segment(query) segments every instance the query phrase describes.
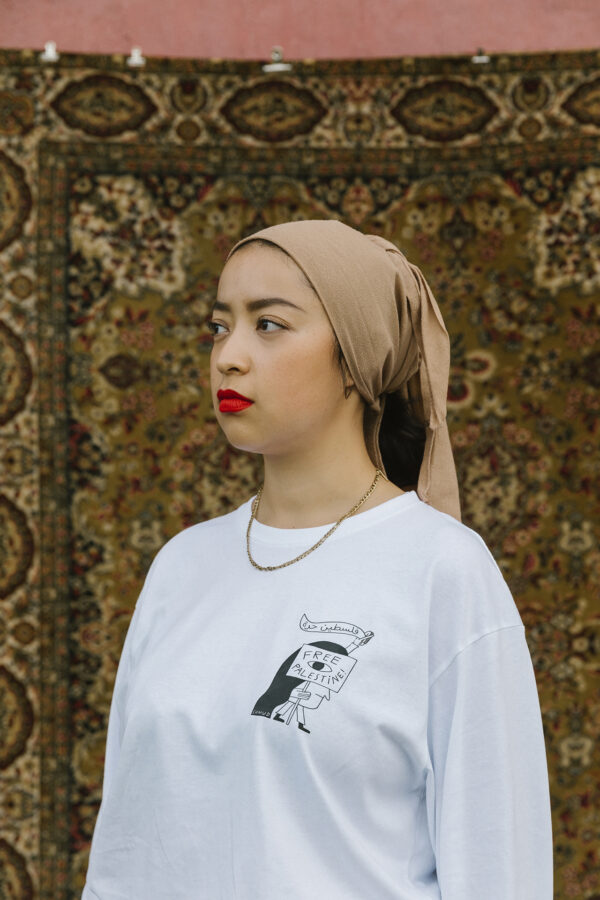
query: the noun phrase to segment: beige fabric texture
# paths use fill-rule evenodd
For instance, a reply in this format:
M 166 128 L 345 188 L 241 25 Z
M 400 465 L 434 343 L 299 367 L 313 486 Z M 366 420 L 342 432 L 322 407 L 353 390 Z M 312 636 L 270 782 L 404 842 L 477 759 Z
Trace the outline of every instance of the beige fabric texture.
M 228 254 L 227 260 L 239 246 L 260 238 L 272 242 L 286 252 L 303 271 L 315 288 L 337 337 L 356 387 L 367 404 L 365 419 L 365 441 L 371 460 L 385 472 L 378 439 L 387 394 L 395 392 L 411 400 L 415 412 L 427 426 L 425 449 L 416 489 L 421 500 L 461 521 L 458 483 L 446 418 L 446 402 L 450 363 L 450 341 L 439 307 L 420 269 L 409 261 L 394 244 L 377 235 L 366 235 L 336 219 L 312 220 L 286 222 L 267 227 L 240 240 Z

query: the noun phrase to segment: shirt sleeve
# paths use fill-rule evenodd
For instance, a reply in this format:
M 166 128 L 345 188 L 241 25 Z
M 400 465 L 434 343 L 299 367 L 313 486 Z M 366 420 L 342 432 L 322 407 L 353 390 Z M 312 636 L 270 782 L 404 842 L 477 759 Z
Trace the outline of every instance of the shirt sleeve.
M 121 653 L 114 685 L 109 714 L 105 752 L 102 795 L 103 800 L 110 793 L 118 766 L 123 729 L 124 711 L 131 671 L 132 645 L 135 639 L 140 611 L 143 605 L 143 600 L 149 589 L 152 574 L 161 551 L 156 554 L 146 576 L 143 587 L 138 597 L 129 625 Z M 102 802 L 97 816 L 96 829 L 103 813 Z M 91 855 L 93 855 L 94 844 L 92 838 Z M 89 895 L 84 892 L 83 899 Z
M 432 769 L 427 780 L 426 793 L 429 833 L 434 850 L 441 900 L 552 900 L 553 893 L 551 816 L 546 756 L 540 709 L 533 668 L 522 624 L 500 628 L 471 641 L 438 676 L 430 687 L 428 738 Z
M 131 670 L 131 645 L 135 632 L 138 607 L 144 592 L 142 591 L 138 600 L 131 619 L 122 649 L 120 657 L 113 690 L 109 714 L 105 752 L 102 797 L 106 796 L 109 792 L 118 763 L 123 730 L 123 709 L 125 702 Z

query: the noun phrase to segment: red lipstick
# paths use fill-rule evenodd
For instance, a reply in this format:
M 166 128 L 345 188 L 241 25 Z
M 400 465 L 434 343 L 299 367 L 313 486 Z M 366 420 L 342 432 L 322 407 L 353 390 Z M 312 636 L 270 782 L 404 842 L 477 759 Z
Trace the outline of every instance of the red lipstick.
M 228 389 L 226 390 L 218 390 L 217 395 L 219 402 L 219 410 L 222 412 L 238 412 L 252 405 L 253 401 L 247 398 L 235 391 Z

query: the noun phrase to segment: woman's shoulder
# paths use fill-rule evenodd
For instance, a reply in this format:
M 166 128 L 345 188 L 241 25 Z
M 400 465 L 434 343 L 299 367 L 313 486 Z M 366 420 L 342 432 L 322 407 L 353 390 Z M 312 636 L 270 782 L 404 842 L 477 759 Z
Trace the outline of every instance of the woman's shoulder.
M 523 626 L 514 598 L 499 564 L 483 537 L 473 528 L 447 514 L 422 504 L 421 523 L 424 533 L 429 534 L 428 549 L 430 564 L 429 579 L 431 587 L 431 620 L 432 630 L 444 646 L 462 646 L 488 633 L 509 627 Z
M 472 563 L 482 559 L 498 567 L 491 551 L 482 535 L 469 525 L 450 514 L 443 512 L 424 501 L 414 492 L 415 501 L 410 508 L 410 523 L 409 530 L 415 544 L 420 544 L 424 551 L 428 553 L 432 561 L 453 563 L 459 566 L 463 563 Z M 402 522 L 403 528 L 406 522 Z
M 206 549 L 209 553 L 211 545 L 220 545 L 232 535 L 238 532 L 244 519 L 245 511 L 250 505 L 251 497 L 236 508 L 226 513 L 203 520 L 188 526 L 175 533 L 161 546 L 155 558 L 159 556 L 164 560 L 187 554 L 192 550 L 196 553 Z
M 474 586 L 485 582 L 489 590 L 495 588 L 499 593 L 508 594 L 508 587 L 499 564 L 483 536 L 472 527 L 448 514 L 421 503 L 422 514 L 420 523 L 423 539 L 427 534 L 427 544 L 433 569 L 438 583 L 450 585 Z

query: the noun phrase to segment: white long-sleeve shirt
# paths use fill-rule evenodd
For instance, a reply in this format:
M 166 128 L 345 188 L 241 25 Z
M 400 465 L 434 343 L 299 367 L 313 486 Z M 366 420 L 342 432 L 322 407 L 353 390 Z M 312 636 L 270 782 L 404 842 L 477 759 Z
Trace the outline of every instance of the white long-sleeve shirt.
M 534 674 L 519 613 L 501 572 L 481 537 L 467 526 L 423 503 L 413 490 L 349 518 L 316 550 L 294 565 L 267 573 L 253 568 L 246 555 L 246 533 L 252 498 L 230 513 L 181 530 L 158 551 L 146 577 L 123 648 L 110 711 L 102 802 L 95 829 L 83 900 L 312 900 L 546 900 L 552 899 L 551 819 L 544 741 Z M 283 563 L 312 546 L 329 528 L 280 529 L 254 521 L 251 533 L 251 554 L 262 566 Z

